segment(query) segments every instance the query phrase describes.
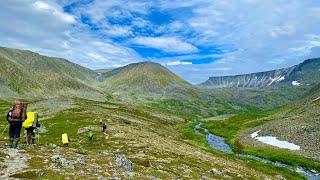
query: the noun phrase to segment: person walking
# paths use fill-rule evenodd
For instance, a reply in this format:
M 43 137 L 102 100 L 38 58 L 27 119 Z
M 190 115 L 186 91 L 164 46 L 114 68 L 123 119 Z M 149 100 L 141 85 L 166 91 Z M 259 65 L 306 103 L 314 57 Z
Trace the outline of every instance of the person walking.
M 18 144 L 20 140 L 20 134 L 22 126 L 22 124 L 27 118 L 26 112 L 27 106 L 21 102 L 19 101 L 15 101 L 10 109 L 7 114 L 7 120 L 9 124 L 9 134 L 10 148 L 17 148 Z
M 105 132 L 107 128 L 107 125 L 105 121 L 102 125 L 102 132 Z
M 90 143 L 92 143 L 93 139 L 93 131 L 92 133 L 91 128 L 88 132 L 88 135 L 87 136 Z
M 40 125 L 38 121 L 38 113 L 34 112 L 27 112 L 27 117 L 26 121 L 22 122 L 24 123 L 22 124 L 25 129 L 27 133 L 26 134 L 26 144 L 29 145 L 34 144 L 35 140 L 35 132 L 38 127 L 40 127 Z

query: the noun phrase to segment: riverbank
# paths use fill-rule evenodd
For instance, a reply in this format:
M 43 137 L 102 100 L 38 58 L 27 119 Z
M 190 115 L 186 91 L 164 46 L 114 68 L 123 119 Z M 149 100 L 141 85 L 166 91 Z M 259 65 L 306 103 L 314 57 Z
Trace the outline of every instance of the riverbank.
M 310 170 L 304 167 L 296 167 L 276 161 L 274 161 L 256 156 L 248 154 L 243 154 L 234 152 L 231 148 L 225 141 L 225 139 L 221 137 L 214 134 L 210 133 L 208 129 L 202 127 L 202 123 L 200 123 L 195 126 L 194 130 L 196 134 L 200 134 L 201 135 L 206 136 L 207 143 L 209 144 L 211 148 L 228 154 L 233 154 L 238 157 L 241 158 L 245 158 L 255 160 L 263 163 L 270 164 L 274 166 L 287 169 L 291 171 L 296 172 L 306 177 L 310 180 L 315 180 L 320 178 L 320 173 L 315 170 Z M 203 132 L 205 133 L 200 133 Z
M 253 144 L 249 144 L 244 142 L 243 133 L 248 138 L 252 139 L 250 136 L 252 129 L 271 121 L 264 117 L 266 117 L 282 110 L 279 107 L 279 109 L 257 113 L 249 113 L 237 115 L 230 118 L 226 120 L 218 121 L 203 122 L 204 127 L 210 132 L 216 135 L 223 137 L 226 141 L 232 148 L 235 152 L 255 155 L 264 158 L 274 161 L 276 161 L 296 167 L 300 166 L 315 170 L 320 171 L 320 162 L 310 159 L 300 154 L 290 150 L 267 146 L 256 146 Z
M 198 125 L 198 121 L 193 121 L 195 122 L 190 122 L 182 126 L 175 127 L 178 128 L 187 140 L 188 142 L 212 154 L 212 156 L 219 156 L 224 157 L 231 161 L 241 161 L 243 166 L 248 166 L 256 170 L 277 178 L 276 179 L 282 178 L 287 179 L 293 180 L 297 179 L 304 179 L 304 177 L 298 173 L 287 169 L 278 167 L 273 165 L 269 163 L 264 163 L 253 159 L 241 157 L 238 157 L 231 153 L 225 153 L 221 151 L 217 150 L 213 150 L 209 143 L 207 141 L 207 136 L 202 134 L 206 132 L 205 131 L 204 129 L 199 129 L 199 132 L 195 131 L 195 127 Z

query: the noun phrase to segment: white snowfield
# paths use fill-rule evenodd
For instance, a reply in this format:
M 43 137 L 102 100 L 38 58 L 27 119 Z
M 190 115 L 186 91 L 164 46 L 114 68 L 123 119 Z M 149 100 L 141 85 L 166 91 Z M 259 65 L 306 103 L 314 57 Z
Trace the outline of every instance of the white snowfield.
M 281 148 L 292 150 L 300 150 L 300 146 L 294 144 L 286 141 L 282 141 L 277 139 L 277 137 L 269 136 L 259 136 L 259 132 L 262 130 L 260 130 L 253 132 L 251 135 L 251 137 L 263 143 L 274 146 Z
M 295 86 L 300 86 L 302 84 L 297 81 L 292 81 L 292 85 Z
M 275 82 L 279 82 L 284 80 L 286 78 L 283 76 L 277 76 L 279 77 L 271 78 L 270 77 L 271 82 L 267 85 L 269 86 L 273 84 Z

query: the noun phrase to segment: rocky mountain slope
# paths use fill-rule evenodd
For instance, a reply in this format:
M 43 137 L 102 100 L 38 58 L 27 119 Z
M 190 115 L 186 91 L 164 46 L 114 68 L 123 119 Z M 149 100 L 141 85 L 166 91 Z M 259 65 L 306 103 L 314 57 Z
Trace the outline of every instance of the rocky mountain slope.
M 238 87 L 251 88 L 256 88 L 272 86 L 276 86 L 280 84 L 286 84 L 294 86 L 309 85 L 313 85 L 318 83 L 320 79 L 320 58 L 315 59 L 309 59 L 295 66 L 287 68 L 270 71 L 248 74 L 232 76 L 211 77 L 205 82 L 200 85 L 213 88 Z
M 253 105 L 262 108 L 274 108 L 289 103 L 293 102 L 304 96 L 304 94 L 308 92 L 320 82 L 320 57 L 315 59 L 309 59 L 298 65 L 288 68 L 266 72 L 256 73 L 245 75 L 222 77 L 215 77 L 211 78 L 207 81 L 199 86 L 200 87 L 209 90 L 214 97 L 222 97 L 226 100 L 239 103 Z

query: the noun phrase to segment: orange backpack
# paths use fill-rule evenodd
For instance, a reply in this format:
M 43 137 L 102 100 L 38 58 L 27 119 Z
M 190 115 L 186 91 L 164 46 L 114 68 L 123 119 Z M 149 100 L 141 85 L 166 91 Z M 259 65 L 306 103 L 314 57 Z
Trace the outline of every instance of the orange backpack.
M 13 106 L 12 114 L 11 118 L 12 116 L 12 121 L 17 122 L 22 122 L 25 120 L 24 116 L 25 118 L 26 108 L 25 110 L 25 105 L 23 103 L 19 102 L 15 102 Z

